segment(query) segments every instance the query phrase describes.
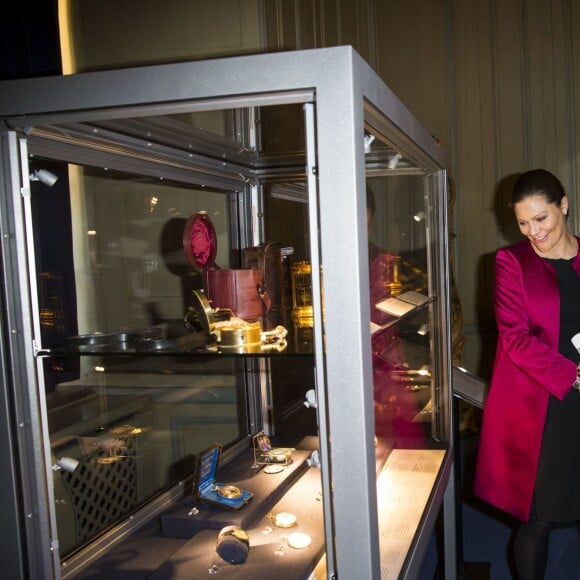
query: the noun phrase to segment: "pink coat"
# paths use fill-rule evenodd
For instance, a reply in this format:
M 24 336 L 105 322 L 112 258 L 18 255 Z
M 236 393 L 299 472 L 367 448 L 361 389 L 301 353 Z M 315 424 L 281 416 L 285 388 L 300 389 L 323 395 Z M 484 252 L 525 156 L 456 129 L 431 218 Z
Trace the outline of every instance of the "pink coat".
M 560 302 L 558 282 L 554 269 L 536 254 L 528 240 L 497 251 L 495 270 L 495 311 L 499 337 L 489 393 L 485 405 L 474 484 L 476 495 L 523 521 L 528 521 L 533 494 L 548 403 L 550 393 L 561 400 L 571 388 L 576 376 L 576 364 L 558 353 L 560 318 Z M 573 261 L 573 267 L 580 277 L 580 253 Z

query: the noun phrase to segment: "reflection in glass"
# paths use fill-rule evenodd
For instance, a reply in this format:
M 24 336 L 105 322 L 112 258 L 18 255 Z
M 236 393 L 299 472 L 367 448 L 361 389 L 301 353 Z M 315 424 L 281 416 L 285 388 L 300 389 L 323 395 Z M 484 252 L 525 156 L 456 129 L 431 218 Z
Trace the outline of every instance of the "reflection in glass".
M 52 455 L 56 464 L 63 456 L 79 464 L 75 470 L 55 470 L 53 477 L 59 539 L 63 557 L 125 517 L 164 490 L 176 484 L 193 471 L 194 455 L 217 442 L 229 443 L 236 440 L 246 431 L 246 418 L 241 410 L 245 408 L 238 382 L 240 374 L 239 362 L 234 359 L 192 362 L 168 356 L 151 358 L 137 357 L 90 357 L 83 376 L 75 380 L 59 383 L 53 392 L 47 395 L 47 409 Z M 203 372 L 205 381 L 199 382 L 198 372 Z
M 61 557 L 66 557 L 193 472 L 195 454 L 216 443 L 228 446 L 248 432 L 245 373 L 240 360 L 233 358 L 194 358 L 147 352 L 147 347 L 188 335 L 183 316 L 192 302 L 192 291 L 202 287 L 202 277 L 187 261 L 183 247 L 183 227 L 189 215 L 204 209 L 212 218 L 218 239 L 217 261 L 227 268 L 231 259 L 227 194 L 160 180 L 75 165 L 52 163 L 49 167 L 62 177 L 50 190 L 32 187 L 41 350 L 60 354 L 42 357 L 46 389 L 46 408 L 53 469 L 54 496 Z M 52 212 L 58 213 L 59 232 L 54 232 Z
M 390 446 L 398 448 L 425 448 L 430 432 L 428 425 L 430 418 L 431 390 L 430 347 L 427 333 L 418 334 L 417 329 L 425 326 L 429 321 L 425 227 L 411 217 L 424 207 L 423 177 L 419 175 L 397 174 L 367 180 L 367 211 L 369 238 L 369 275 L 371 310 L 371 329 L 373 360 L 373 383 L 376 434 Z

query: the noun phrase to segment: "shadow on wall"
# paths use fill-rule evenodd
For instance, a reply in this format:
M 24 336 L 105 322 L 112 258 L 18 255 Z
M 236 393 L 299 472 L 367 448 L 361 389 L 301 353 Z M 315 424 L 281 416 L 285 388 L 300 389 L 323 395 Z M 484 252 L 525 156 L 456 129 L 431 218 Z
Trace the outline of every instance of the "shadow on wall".
M 497 223 L 497 228 L 505 245 L 510 245 L 521 240 L 522 236 L 516 223 L 513 210 L 511 206 L 511 198 L 515 182 L 522 173 L 516 173 L 504 177 L 498 184 L 494 198 L 494 211 Z
M 480 256 L 477 270 L 477 296 L 476 303 L 478 318 L 478 329 L 481 341 L 481 350 L 477 370 L 477 374 L 486 380 L 490 380 L 492 367 L 494 362 L 497 333 L 494 310 L 494 270 L 496 250 Z M 520 174 L 507 175 L 497 185 L 494 197 L 493 211 L 496 219 L 499 243 L 498 247 L 514 244 L 522 239 L 516 223 L 511 205 L 511 198 L 514 184 Z
M 184 315 L 192 304 L 191 298 L 193 290 L 202 288 L 202 278 L 200 273 L 194 270 L 186 258 L 183 247 L 183 233 L 186 222 L 186 218 L 172 218 L 167 221 L 162 230 L 159 242 L 159 253 L 163 260 L 164 266 L 169 274 L 179 279 L 180 295 L 174 298 L 181 301 L 181 309 Z M 147 308 L 151 324 L 155 325 L 165 322 L 171 322 L 177 332 L 177 335 L 181 335 L 184 329 L 183 318 L 170 320 L 164 319 L 161 313 L 163 309 L 160 306 L 161 299 L 148 303 Z

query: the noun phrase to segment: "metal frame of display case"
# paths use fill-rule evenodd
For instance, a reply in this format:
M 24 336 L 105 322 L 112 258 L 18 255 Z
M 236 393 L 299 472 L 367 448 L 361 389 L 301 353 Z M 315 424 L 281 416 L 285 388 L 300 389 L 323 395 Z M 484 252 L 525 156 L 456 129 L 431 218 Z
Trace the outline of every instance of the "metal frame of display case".
M 26 232 L 21 229 L 19 195 L 28 195 L 18 176 L 22 168 L 14 165 L 20 144 L 12 130 L 46 124 L 86 122 L 150 114 L 293 103 L 304 103 L 307 132 L 307 164 L 305 170 L 309 193 L 312 270 L 324 269 L 323 277 L 312 276 L 315 340 L 314 344 L 325 520 L 326 564 L 328 578 L 379 578 L 381 569 L 377 515 L 376 460 L 373 436 L 373 403 L 371 390 L 352 386 L 372 384 L 371 347 L 368 331 L 370 314 L 366 245 L 365 160 L 360 129 L 369 123 L 422 165 L 430 191 L 430 235 L 437 239 L 438 251 L 430 256 L 431 290 L 437 294 L 434 317 L 440 327 L 433 329 L 440 397 L 436 417 L 446 454 L 400 577 L 416 577 L 438 513 L 443 509 L 445 524 L 445 557 L 446 579 L 456 574 L 455 503 L 451 402 L 451 367 L 445 154 L 435 141 L 351 47 L 258 55 L 81 74 L 68 77 L 23 80 L 0 83 L 0 116 L 4 119 L 1 210 L 3 284 L 5 288 L 2 341 L 2 408 L 7 417 L 0 432 L 3 461 L 12 465 L 2 510 L 5 531 L 16 530 L 4 544 L 21 556 L 33 577 L 59 576 L 57 546 L 51 503 L 49 454 L 43 445 L 42 406 L 36 395 L 37 372 L 31 347 L 35 336 L 28 298 L 31 290 L 26 269 Z M 212 179 L 229 187 L 249 180 L 242 166 L 215 167 Z M 184 179 L 199 180 L 199 176 L 184 163 L 176 168 Z

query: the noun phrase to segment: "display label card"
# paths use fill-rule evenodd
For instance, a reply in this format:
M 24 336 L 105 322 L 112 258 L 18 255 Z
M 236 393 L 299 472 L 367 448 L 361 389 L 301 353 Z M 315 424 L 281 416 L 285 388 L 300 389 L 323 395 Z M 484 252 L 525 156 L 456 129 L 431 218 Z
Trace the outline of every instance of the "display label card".
M 392 316 L 400 317 L 429 301 L 429 297 L 415 291 L 408 291 L 398 296 L 385 299 L 375 305 L 376 308 Z
M 414 291 L 407 291 L 397 296 L 398 299 L 407 302 L 416 306 L 420 306 L 429 301 L 429 297 L 421 293 Z
M 377 309 L 390 315 L 396 317 L 400 317 L 416 308 L 414 304 L 409 303 L 394 297 L 390 297 L 380 302 L 375 305 Z

